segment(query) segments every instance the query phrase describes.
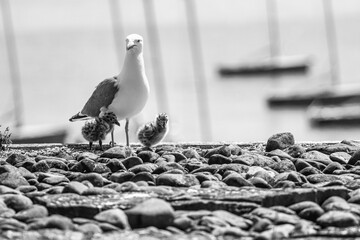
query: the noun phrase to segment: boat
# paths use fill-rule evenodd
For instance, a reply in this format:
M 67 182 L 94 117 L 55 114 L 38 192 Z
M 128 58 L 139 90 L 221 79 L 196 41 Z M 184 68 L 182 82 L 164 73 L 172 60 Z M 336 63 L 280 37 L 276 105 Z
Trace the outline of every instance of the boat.
M 356 125 L 360 125 L 360 98 L 359 97 L 337 104 L 332 104 L 328 105 L 320 101 L 315 101 L 308 107 L 307 111 L 307 115 L 312 125 L 321 126 L 327 126 L 332 125 L 330 126 L 339 125 L 343 126 L 345 125 L 349 126 Z
M 227 67 L 220 67 L 219 72 L 220 76 L 249 75 L 284 74 L 288 73 L 297 74 L 306 74 L 311 64 L 311 57 L 308 55 L 291 55 L 289 56 L 282 56 L 270 57 L 262 59 L 257 61 L 240 64 L 239 66 Z
M 220 75 L 224 77 L 235 76 L 264 75 L 281 74 L 306 74 L 311 64 L 311 60 L 309 55 L 284 55 L 280 53 L 280 34 L 278 21 L 277 6 L 276 0 L 265 0 L 267 17 L 269 40 L 269 56 L 253 61 L 241 63 L 235 66 L 221 66 L 218 71 Z
M 294 91 L 290 92 L 286 91 L 276 93 L 267 98 L 267 102 L 269 106 L 273 107 L 290 106 L 304 106 L 308 107 L 312 102 L 317 101 L 317 104 L 325 104 L 330 105 L 339 104 L 352 99 L 360 97 L 360 84 L 340 84 L 342 85 L 329 86 L 317 88 L 301 89 Z

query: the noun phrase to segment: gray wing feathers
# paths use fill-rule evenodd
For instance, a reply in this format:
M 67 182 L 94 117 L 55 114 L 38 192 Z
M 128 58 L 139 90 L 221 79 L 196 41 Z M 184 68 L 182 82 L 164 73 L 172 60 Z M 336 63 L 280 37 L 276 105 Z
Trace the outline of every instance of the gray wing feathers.
M 118 92 L 118 87 L 114 84 L 117 82 L 115 78 L 108 78 L 110 79 L 106 79 L 99 83 L 95 90 L 81 111 L 82 114 L 86 114 L 87 116 L 96 117 L 100 114 L 100 108 L 103 107 L 108 107 L 112 102 L 116 93 Z

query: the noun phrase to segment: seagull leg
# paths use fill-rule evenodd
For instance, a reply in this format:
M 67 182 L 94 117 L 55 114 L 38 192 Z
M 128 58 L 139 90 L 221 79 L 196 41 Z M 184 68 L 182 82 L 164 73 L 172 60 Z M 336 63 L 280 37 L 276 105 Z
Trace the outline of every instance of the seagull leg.
M 112 129 L 111 134 L 111 147 L 114 147 L 115 144 L 114 139 L 114 129 Z
M 92 144 L 94 143 L 90 142 L 89 143 L 89 150 L 93 149 L 92 148 Z
M 103 150 L 102 144 L 102 140 L 100 138 L 99 142 L 100 150 Z
M 130 119 L 126 118 L 125 130 L 126 136 L 126 143 L 128 147 L 129 145 L 129 133 L 128 135 L 129 127 L 129 120 Z

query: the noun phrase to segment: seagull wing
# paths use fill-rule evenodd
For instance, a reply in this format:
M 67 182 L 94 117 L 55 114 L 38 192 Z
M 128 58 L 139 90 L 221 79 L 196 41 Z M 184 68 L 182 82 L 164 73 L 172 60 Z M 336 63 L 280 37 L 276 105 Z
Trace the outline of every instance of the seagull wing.
M 110 79 L 106 79 L 99 83 L 95 90 L 81 111 L 81 114 L 84 114 L 91 117 L 97 117 L 99 116 L 101 107 L 105 107 L 107 108 L 112 102 L 116 93 L 118 92 L 118 88 L 116 84 L 117 82 L 116 78 L 108 78 Z

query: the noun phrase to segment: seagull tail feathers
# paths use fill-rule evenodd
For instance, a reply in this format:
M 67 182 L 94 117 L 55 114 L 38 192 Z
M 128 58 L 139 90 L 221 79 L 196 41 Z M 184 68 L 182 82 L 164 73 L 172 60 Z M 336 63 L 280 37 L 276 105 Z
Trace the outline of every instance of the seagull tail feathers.
M 88 115 L 83 114 L 80 112 L 76 114 L 69 119 L 70 122 L 78 121 L 87 120 L 91 119 L 93 117 L 89 117 Z

